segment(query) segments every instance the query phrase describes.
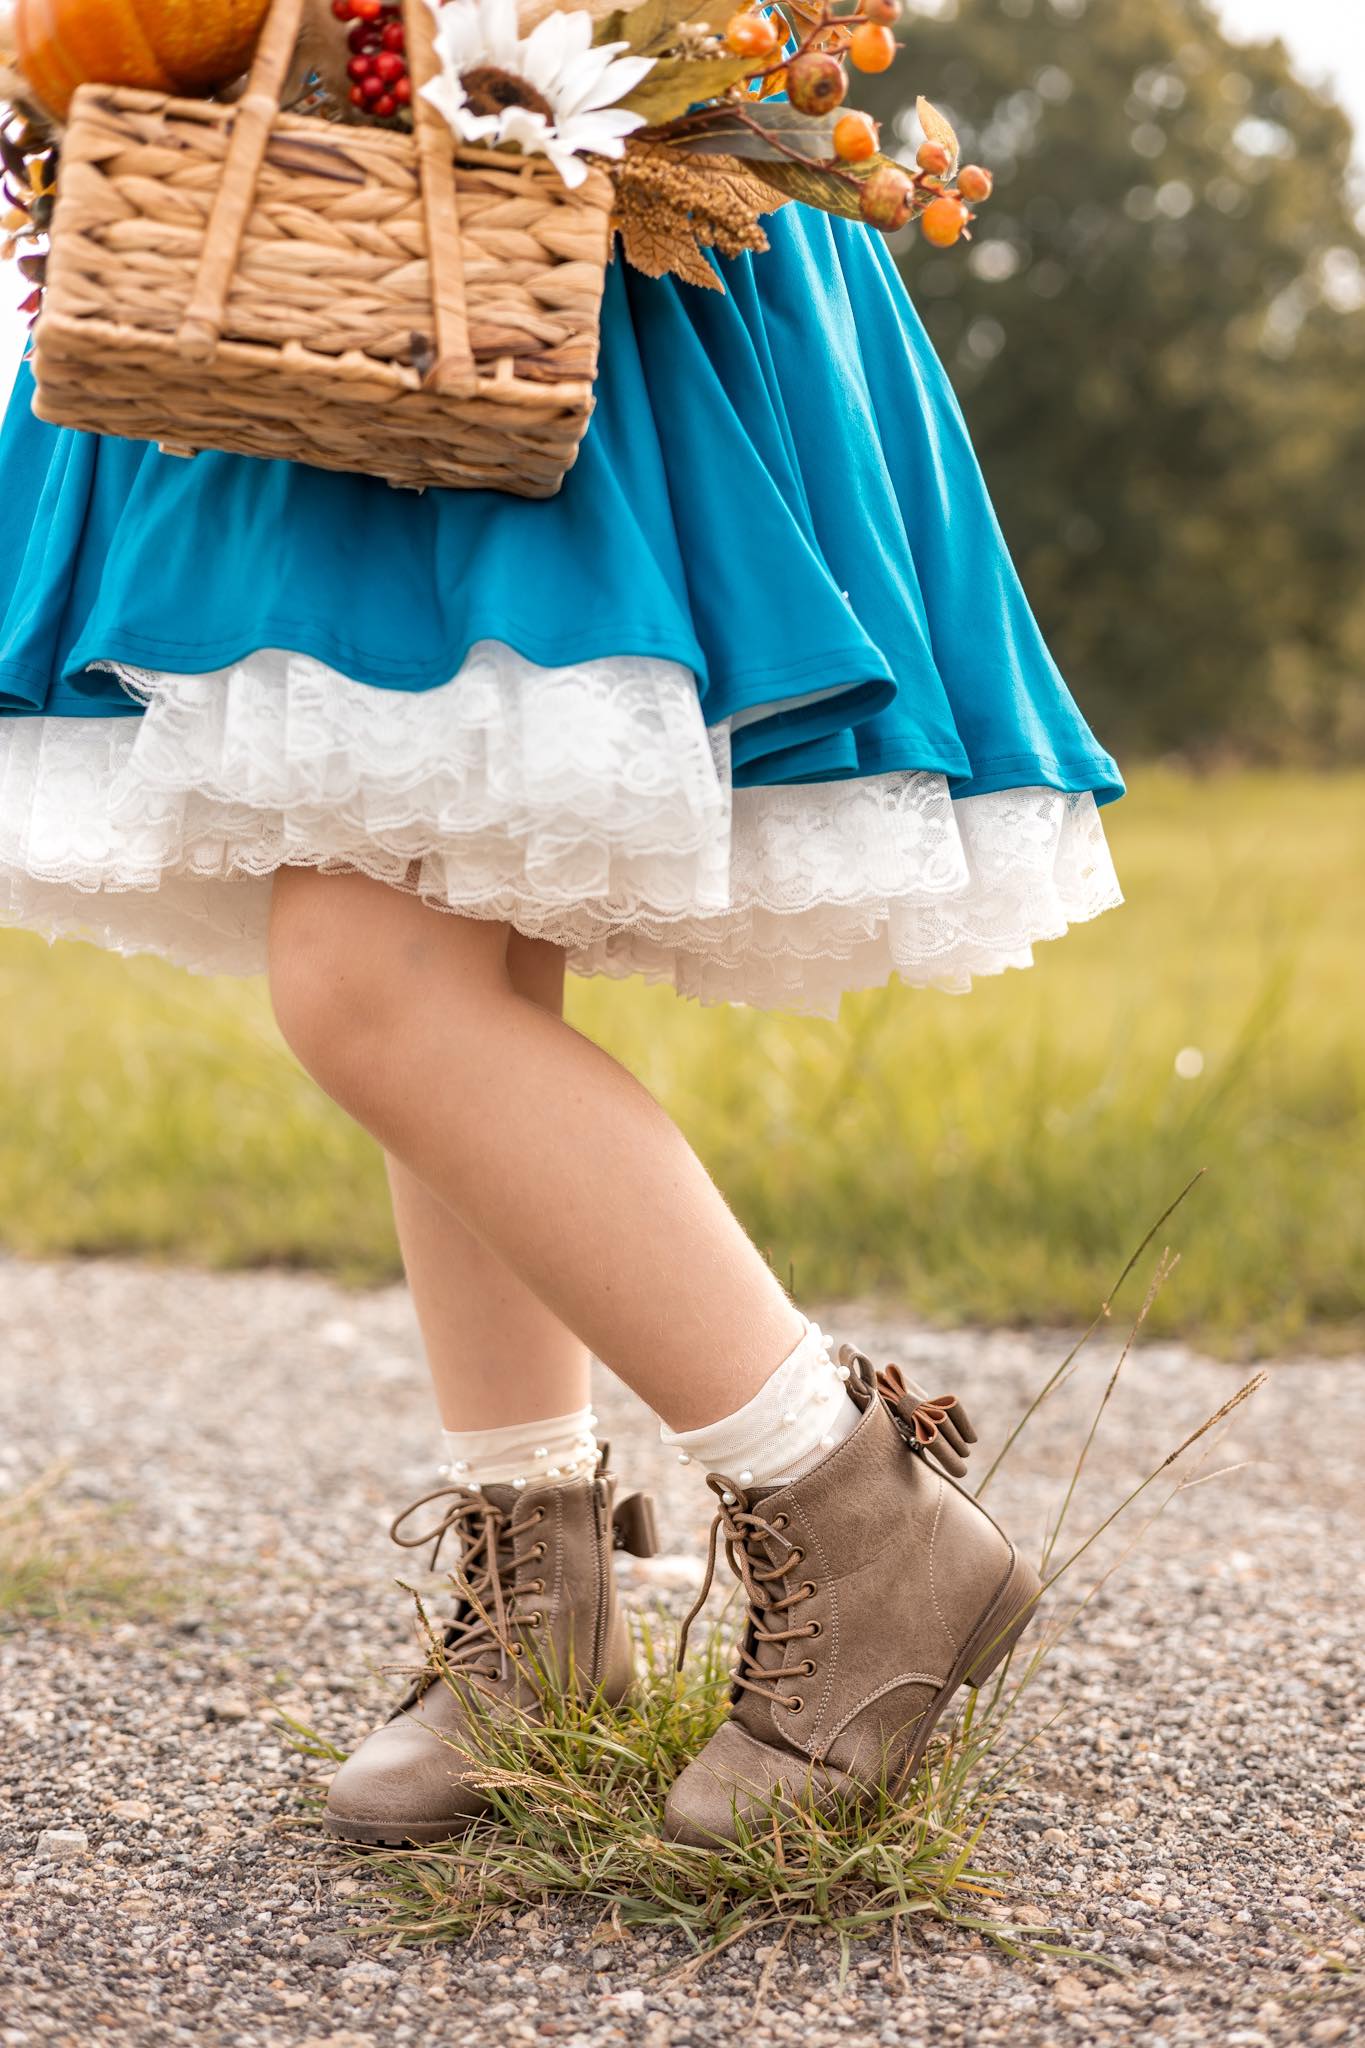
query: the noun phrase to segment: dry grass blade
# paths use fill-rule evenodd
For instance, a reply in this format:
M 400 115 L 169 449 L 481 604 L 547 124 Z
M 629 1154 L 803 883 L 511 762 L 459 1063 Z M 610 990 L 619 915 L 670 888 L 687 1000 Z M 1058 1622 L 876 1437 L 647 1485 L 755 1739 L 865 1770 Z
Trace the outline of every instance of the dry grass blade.
M 1159 1259 L 1142 1305 L 1126 1337 L 1095 1411 L 1089 1430 L 1078 1455 L 1055 1520 L 1045 1541 L 1040 1568 L 1044 1573 L 1053 1554 L 1097 1434 L 1134 1344 L 1163 1286 L 1178 1263 L 1178 1257 L 1167 1248 Z
M 990 1482 L 1033 1417 L 1066 1381 L 1082 1352 L 1102 1325 L 1111 1318 L 1113 1305 L 1146 1250 L 1163 1226 L 1180 1207 L 1208 1170 L 1200 1167 L 1156 1220 L 1125 1264 L 1092 1320 L 1011 1429 L 976 1490 L 978 1498 L 984 1494 Z
M 822 1809 L 806 1802 L 764 1812 L 729 1846 L 704 1851 L 674 1843 L 664 1833 L 664 1801 L 675 1776 L 722 1722 L 728 1709 L 731 1635 L 716 1623 L 684 1675 L 674 1670 L 670 1631 L 643 1627 L 643 1678 L 633 1698 L 616 1709 L 547 1689 L 542 1716 L 479 1717 L 474 1733 L 476 1772 L 490 1799 L 491 1814 L 450 1847 L 367 1859 L 385 1902 L 384 1932 L 402 1942 L 467 1937 L 499 1917 L 571 1898 L 592 1904 L 620 1939 L 645 1926 L 681 1933 L 694 1949 L 673 1980 L 690 1978 L 747 1934 L 772 1935 L 757 1987 L 762 1998 L 794 1934 L 819 1929 L 837 1940 L 846 1961 L 851 1943 L 885 1932 L 891 1943 L 890 1982 L 904 1981 L 900 1949 L 906 1929 L 923 1916 L 977 1932 L 1011 1953 L 1038 1948 L 1065 1954 L 1044 1930 L 1009 1923 L 1010 1881 L 981 1858 L 995 1806 L 1064 1709 L 1019 1734 L 1015 1719 L 1052 1650 L 1179 1492 L 1202 1479 L 1184 1476 L 1084 1595 L 1036 1643 L 1019 1674 L 1007 1659 L 985 1695 L 970 1692 L 937 1734 L 915 1782 L 894 1792 L 886 1786 Z M 1112 1507 L 1045 1580 L 1052 1590 L 1173 1466 L 1241 1408 L 1265 1378 L 1257 1373 L 1188 1434 Z M 1133 1346 L 1176 1260 L 1164 1250 L 1085 1432 L 1047 1537 L 1045 1568 L 1050 1563 Z M 1109 1315 L 1114 1297 L 1193 1180 L 1147 1234 L 1091 1328 Z M 1011 1432 L 1011 1442 L 1076 1361 L 1078 1344 Z M 436 1633 L 421 1611 L 429 1647 Z

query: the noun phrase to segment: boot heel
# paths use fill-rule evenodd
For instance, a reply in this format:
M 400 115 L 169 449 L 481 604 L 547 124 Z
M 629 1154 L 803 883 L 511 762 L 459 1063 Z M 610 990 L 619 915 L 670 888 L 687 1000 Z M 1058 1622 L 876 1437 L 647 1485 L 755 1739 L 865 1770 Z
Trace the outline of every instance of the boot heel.
M 1016 1553 L 1010 1577 L 976 1634 L 969 1656 L 963 1682 L 977 1689 L 990 1678 L 1008 1656 L 1035 1618 L 1043 1583 L 1035 1569 Z

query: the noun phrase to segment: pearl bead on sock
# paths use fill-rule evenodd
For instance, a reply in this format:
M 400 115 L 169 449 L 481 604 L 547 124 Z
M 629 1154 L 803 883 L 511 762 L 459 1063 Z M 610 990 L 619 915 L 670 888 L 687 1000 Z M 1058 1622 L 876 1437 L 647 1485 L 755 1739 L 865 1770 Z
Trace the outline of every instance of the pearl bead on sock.
M 845 1391 L 849 1369 L 833 1364 L 829 1341 L 816 1325 L 808 1322 L 803 1338 L 744 1407 L 704 1428 L 679 1433 L 661 1426 L 661 1440 L 685 1463 L 697 1463 L 705 1473 L 718 1473 L 745 1487 L 785 1484 L 804 1475 L 850 1434 L 861 1419 L 861 1412 Z
M 443 1431 L 446 1462 L 442 1473 L 456 1484 L 474 1489 L 489 1485 L 511 1485 L 519 1489 L 539 1482 L 591 1477 L 598 1462 L 598 1447 L 594 1433 L 597 1417 L 589 1406 L 568 1415 L 482 1431 Z

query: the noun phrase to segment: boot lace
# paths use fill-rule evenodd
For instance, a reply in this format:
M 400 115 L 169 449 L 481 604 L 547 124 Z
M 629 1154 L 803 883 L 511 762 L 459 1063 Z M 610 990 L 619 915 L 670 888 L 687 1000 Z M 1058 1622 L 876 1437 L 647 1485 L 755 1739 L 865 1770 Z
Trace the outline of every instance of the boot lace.
M 434 1649 L 424 1668 L 430 1672 L 440 1663 L 465 1674 L 496 1678 L 504 1671 L 503 1657 L 522 1658 L 524 1646 L 513 1638 L 513 1630 L 543 1625 L 543 1610 L 526 1607 L 526 1600 L 547 1591 L 544 1578 L 518 1582 L 518 1542 L 545 1520 L 545 1506 L 533 1505 L 510 1512 L 464 1488 L 441 1488 L 420 1498 L 397 1515 L 389 1531 L 398 1546 L 414 1550 L 432 1544 L 428 1569 L 434 1572 L 445 1538 L 454 1533 L 460 1555 L 451 1576 L 459 1597 L 455 1617 L 448 1627 L 438 1656 Z M 423 1508 L 438 1500 L 448 1503 L 433 1527 L 406 1534 L 404 1525 Z M 548 1548 L 540 1539 L 523 1556 L 522 1562 L 544 1559 Z
M 779 1514 L 771 1520 L 743 1505 L 731 1489 L 719 1494 L 720 1504 L 711 1526 L 706 1566 L 700 1591 L 681 1627 L 676 1668 L 682 1669 L 689 1632 L 706 1599 L 714 1579 L 720 1534 L 724 1534 L 727 1561 L 742 1585 L 748 1605 L 746 1628 L 733 1681 L 735 1689 L 747 1691 L 795 1713 L 805 1704 L 801 1696 L 784 1689 L 794 1677 L 813 1676 L 817 1667 L 810 1658 L 789 1662 L 793 1644 L 822 1634 L 820 1621 L 792 1625 L 791 1612 L 817 1592 L 815 1581 L 806 1578 L 789 1590 L 786 1577 L 805 1560 L 805 1552 L 786 1536 L 787 1516 Z M 781 1661 L 764 1664 L 760 1652 L 766 1646 L 777 1646 Z M 767 1547 L 771 1543 L 780 1553 L 776 1563 Z

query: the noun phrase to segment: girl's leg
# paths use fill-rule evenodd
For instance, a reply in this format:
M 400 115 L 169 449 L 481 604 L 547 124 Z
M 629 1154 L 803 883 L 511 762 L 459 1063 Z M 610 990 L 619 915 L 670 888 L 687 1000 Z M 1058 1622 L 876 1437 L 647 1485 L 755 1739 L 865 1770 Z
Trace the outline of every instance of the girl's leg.
M 459 1217 L 392 1154 L 387 1159 L 395 1218 L 405 1267 L 444 1426 L 448 1432 L 482 1432 L 582 1412 L 589 1402 L 589 1360 L 586 1348 L 491 1250 L 472 1234 Z M 513 933 L 507 949 L 508 979 L 516 993 L 556 1017 L 562 1013 L 564 957 L 556 947 Z
M 508 1424 L 505 1400 L 517 1401 L 518 1358 L 504 1356 L 501 1386 L 473 1345 L 450 1336 L 466 1309 L 460 1273 L 445 1270 L 440 1208 L 455 1213 L 484 1254 L 483 1278 L 506 1271 L 545 1307 L 540 1333 L 567 1325 L 675 1424 L 705 1424 L 746 1402 L 808 1341 L 800 1319 L 673 1125 L 624 1071 L 518 986 L 507 928 L 445 915 L 362 877 L 286 871 L 275 883 L 271 936 L 271 988 L 282 1032 L 314 1076 L 399 1162 L 395 1185 L 425 1322 L 449 1366 L 448 1414 L 496 1416 L 495 1444 L 464 1429 L 450 1446 L 453 1486 L 435 1528 L 455 1534 L 461 1591 L 436 1662 L 400 1710 L 372 1733 L 332 1779 L 327 1826 L 347 1840 L 385 1844 L 441 1840 L 490 1806 L 470 1751 L 468 1694 L 531 1706 L 526 1669 L 551 1671 L 616 1701 L 632 1683 L 633 1655 L 611 1568 L 612 1491 L 566 1415 L 567 1453 L 522 1410 L 529 1431 Z
M 364 876 L 285 870 L 275 880 L 271 930 L 271 986 L 278 1022 L 288 1042 L 319 1083 L 544 1304 L 678 1431 L 701 1428 L 745 1405 L 798 1343 L 806 1326 L 678 1130 L 626 1070 L 513 984 L 506 926 L 441 913 Z
M 955 1407 L 878 1381 L 859 1354 L 821 1372 L 809 1331 L 676 1128 L 626 1072 L 514 984 L 507 928 L 438 913 L 365 878 L 288 870 L 276 880 L 271 935 L 271 988 L 283 1034 L 322 1085 L 549 1310 L 640 1392 L 713 1471 L 724 1473 L 719 1516 L 750 1600 L 731 1716 L 672 1787 L 666 1824 L 674 1835 L 711 1847 L 794 1796 L 836 1799 L 917 1767 L 930 1731 L 961 1683 L 990 1671 L 1031 1615 L 1040 1581 L 970 1497 L 929 1472 L 920 1454 Z M 513 1637 L 616 1700 L 630 1683 L 630 1644 L 611 1592 L 607 1482 L 559 1473 L 455 1489 L 445 1524 L 462 1530 L 465 1597 L 445 1638 L 444 1659 L 482 1691 L 521 1701 L 524 1654 Z M 329 1792 L 329 1826 L 354 1841 L 435 1841 L 489 1804 L 465 1743 L 470 1740 L 464 1688 L 431 1680 L 340 1769 Z M 954 1435 L 949 1471 L 969 1437 Z

